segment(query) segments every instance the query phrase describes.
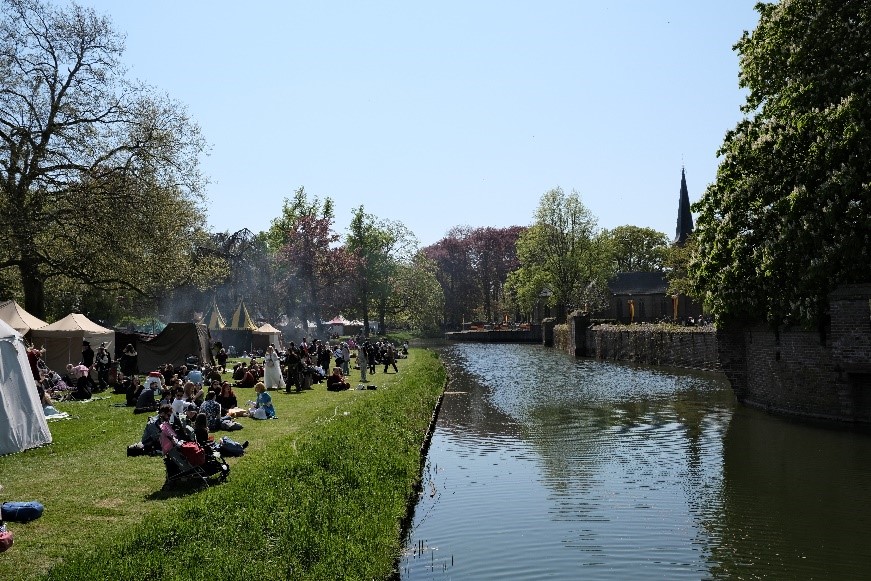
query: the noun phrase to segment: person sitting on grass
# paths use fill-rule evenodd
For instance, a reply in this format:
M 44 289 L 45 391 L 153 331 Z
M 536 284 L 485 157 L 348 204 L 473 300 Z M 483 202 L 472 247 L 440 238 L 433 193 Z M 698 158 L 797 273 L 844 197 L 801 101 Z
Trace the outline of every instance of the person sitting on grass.
M 251 370 L 245 369 L 244 373 L 241 379 L 234 384 L 235 386 L 245 388 L 249 388 L 253 387 L 257 384 L 257 380 Z
M 208 423 L 208 418 L 205 413 L 199 412 L 194 420 L 194 431 L 197 443 L 204 447 L 214 443 L 214 439 L 210 434 Z
M 171 408 L 174 416 L 178 418 L 183 418 L 188 403 L 185 399 L 185 393 L 184 388 L 179 386 L 175 390 L 175 396 L 172 401 Z
M 223 411 L 221 406 L 216 399 L 216 392 L 210 391 L 206 394 L 206 398 L 199 411 L 206 415 L 208 429 L 212 431 L 216 431 L 220 428 L 222 420 L 231 421 L 233 419 L 228 416 L 223 416 Z
M 146 382 L 141 388 L 136 396 L 134 412 L 135 414 L 151 412 L 158 409 L 158 405 L 155 400 L 156 396 L 155 387 L 161 384 L 158 382 L 153 381 L 151 382 Z
M 220 394 L 216 397 L 216 401 L 220 404 L 223 410 L 227 410 L 238 407 L 238 402 L 237 397 L 229 382 L 224 381 L 221 385 L 221 389 Z
M 257 395 L 256 401 L 248 403 L 253 404 L 249 411 L 250 416 L 255 419 L 274 419 L 276 416 L 271 396 L 266 391 L 265 383 L 259 382 L 253 387 Z
M 186 381 L 184 388 L 185 400 L 198 406 L 203 403 L 205 396 L 204 392 L 200 386 L 191 381 Z
M 346 381 L 344 376 L 340 367 L 333 367 L 333 371 L 326 381 L 328 391 L 341 391 L 350 389 L 350 384 Z

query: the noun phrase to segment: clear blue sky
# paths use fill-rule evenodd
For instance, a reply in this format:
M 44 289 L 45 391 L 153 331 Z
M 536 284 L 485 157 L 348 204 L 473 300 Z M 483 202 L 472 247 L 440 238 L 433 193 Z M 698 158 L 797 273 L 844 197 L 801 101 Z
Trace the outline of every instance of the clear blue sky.
M 209 227 L 215 230 L 265 230 L 296 187 L 337 202 L 336 231 L 345 234 L 352 208 L 363 204 L 368 213 L 405 223 L 425 246 L 438 241 L 453 225 L 505 227 L 530 224 L 541 194 L 554 186 L 577 190 L 604 229 L 626 224 L 651 227 L 674 237 L 681 167 L 685 165 L 691 201 L 696 201 L 715 176 L 718 150 L 725 133 L 741 118 L 737 56 L 731 48 L 745 30 L 756 28 L 755 0 L 473 1 L 414 2 L 168 1 L 79 0 L 112 17 L 117 29 L 127 34 L 126 64 L 130 73 L 185 104 L 212 147 L 202 166 L 209 178 Z

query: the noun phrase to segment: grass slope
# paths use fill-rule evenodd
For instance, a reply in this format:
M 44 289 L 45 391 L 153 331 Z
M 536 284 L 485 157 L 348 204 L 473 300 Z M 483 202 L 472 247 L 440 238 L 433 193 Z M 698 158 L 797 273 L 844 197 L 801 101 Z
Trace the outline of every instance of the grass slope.
M 412 349 L 409 359 L 400 361 L 400 374 L 375 374 L 376 391 L 326 392 L 324 384 L 297 395 L 272 392 L 279 419 L 267 421 L 242 420 L 246 428 L 230 437 L 251 442 L 245 457 L 230 460 L 232 471 L 228 482 L 202 491 L 185 490 L 161 492 L 165 472 L 160 458 L 126 458 L 126 445 L 139 440 L 146 417 L 115 406 L 122 396 L 84 404 L 61 404 L 57 407 L 76 416 L 77 420 L 52 423 L 53 445 L 0 459 L 0 480 L 6 487 L 4 499 L 39 500 L 47 507 L 43 518 L 24 525 L 12 524 L 16 545 L 0 558 L 0 579 L 251 579 L 380 579 L 389 575 L 400 549 L 400 525 L 408 496 L 419 476 L 419 452 L 434 406 L 444 386 L 445 372 L 434 353 Z M 253 390 L 236 390 L 241 403 L 253 397 Z

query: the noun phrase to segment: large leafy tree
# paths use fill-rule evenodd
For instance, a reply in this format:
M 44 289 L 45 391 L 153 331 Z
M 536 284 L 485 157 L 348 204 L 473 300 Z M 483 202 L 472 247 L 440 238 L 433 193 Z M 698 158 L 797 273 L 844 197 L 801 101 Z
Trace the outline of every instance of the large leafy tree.
M 668 236 L 652 228 L 624 225 L 603 232 L 604 238 L 610 246 L 613 255 L 614 267 L 617 272 L 650 272 L 662 270 L 669 245 Z
M 508 283 L 517 305 L 529 312 L 540 296 L 546 296 L 548 304 L 555 308 L 558 320 L 565 320 L 567 309 L 585 304 L 589 307 L 596 307 L 602 296 L 601 290 L 613 271 L 610 267 L 608 249 L 604 239 L 597 231 L 596 220 L 575 191 L 567 194 L 559 187 L 545 193 L 542 197 L 535 215 L 535 223 L 521 235 L 517 243 L 517 254 L 521 266 L 509 276 Z
M 269 245 L 275 256 L 278 282 L 277 290 L 283 298 L 288 316 L 299 319 L 304 325 L 312 321 L 320 325 L 323 320 L 323 314 L 339 309 L 344 298 L 341 293 L 346 290 L 340 283 L 341 276 L 351 269 L 350 257 L 342 247 L 336 247 L 341 237 L 333 230 L 334 216 L 332 200 L 328 197 L 322 201 L 316 196 L 310 197 L 301 186 L 290 199 L 285 199 L 281 216 L 273 220 L 268 236 Z
M 434 244 L 426 247 L 422 252 L 436 265 L 435 275 L 442 288 L 445 299 L 442 323 L 446 328 L 457 329 L 461 327 L 462 322 L 476 317 L 480 310 L 481 301 L 481 292 L 469 247 L 470 229 L 462 227 L 455 227 L 450 230 L 445 237 Z
M 516 243 L 524 227 L 514 226 L 505 228 L 483 227 L 479 228 L 459 227 L 452 228 L 445 237 L 422 251 L 436 265 L 435 273 L 445 295 L 443 323 L 447 328 L 459 328 L 463 320 L 480 319 L 488 321 L 496 320 L 506 306 L 504 286 L 509 274 L 519 266 L 516 251 Z
M 871 257 L 871 55 L 871 4 L 865 0 L 794 0 L 756 6 L 761 18 L 755 31 L 744 34 L 736 45 L 740 60 L 739 84 L 748 90 L 743 120 L 725 136 L 717 178 L 694 208 L 699 212 L 696 231 L 698 249 L 690 266 L 690 278 L 718 320 L 761 319 L 776 325 L 792 322 L 819 323 L 825 320 L 827 294 L 840 284 L 868 280 Z
M 55 8 L 38 0 L 1 0 L 0 5 L 0 235 L 0 270 L 16 269 L 26 308 L 37 316 L 44 316 L 47 286 L 54 280 L 65 279 L 95 290 L 125 290 L 154 296 L 190 274 L 192 261 L 196 256 L 196 233 L 203 222 L 201 205 L 204 181 L 197 170 L 204 143 L 196 126 L 190 121 L 182 107 L 148 87 L 127 81 L 122 67 L 123 37 L 113 30 L 108 19 L 75 4 Z
M 365 333 L 369 334 L 371 314 L 377 314 L 379 322 L 379 333 L 385 333 L 389 299 L 394 285 L 394 278 L 400 265 L 409 263 L 417 251 L 417 240 L 403 224 L 394 221 L 379 219 L 375 216 L 365 212 L 364 206 L 354 209 L 345 242 L 345 249 L 352 258 L 354 266 L 350 280 L 350 310 L 362 319 Z
M 411 260 L 398 263 L 391 278 L 391 286 L 385 307 L 386 314 L 394 324 L 398 324 L 425 331 L 439 329 L 444 306 L 444 294 L 436 275 L 436 265 L 421 252 L 417 252 Z
M 505 310 L 504 285 L 509 274 L 519 266 L 516 249 L 517 240 L 525 228 L 518 226 L 504 228 L 485 227 L 473 229 L 469 237 L 472 267 L 476 271 L 480 295 L 483 300 L 481 308 L 484 319 L 488 321 L 502 320 L 500 314 Z

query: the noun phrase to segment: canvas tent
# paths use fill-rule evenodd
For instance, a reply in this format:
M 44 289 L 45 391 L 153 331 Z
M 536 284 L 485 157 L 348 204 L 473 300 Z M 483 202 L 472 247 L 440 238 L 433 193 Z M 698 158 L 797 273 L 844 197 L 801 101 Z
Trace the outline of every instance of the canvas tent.
M 31 341 L 36 346 L 42 346 L 46 347 L 45 362 L 49 368 L 62 373 L 68 364 L 78 364 L 81 359 L 82 341 L 89 341 L 95 351 L 101 342 L 105 342 L 111 353 L 114 349 L 113 345 L 115 334 L 113 330 L 105 328 L 91 321 L 82 314 L 73 313 L 56 322 L 31 332 Z
M 281 331 L 274 327 L 270 324 L 266 323 L 252 332 L 252 348 L 264 350 L 271 344 L 278 348 L 282 347 L 282 336 Z
M 210 337 L 208 328 L 203 324 L 174 322 L 168 324 L 160 334 L 148 341 L 139 341 L 135 346 L 138 356 L 138 367 L 141 375 L 156 370 L 165 363 L 170 363 L 176 366 L 185 363 L 187 356 L 194 355 L 199 359 L 200 365 L 213 365 L 214 361 L 210 347 Z
M 216 331 L 224 329 L 226 327 L 226 323 L 222 314 L 218 308 L 216 301 L 213 301 L 213 303 L 201 322 L 207 326 L 209 330 Z
M 217 332 L 215 332 L 215 336 L 222 342 L 225 347 L 234 346 L 237 353 L 252 350 L 252 343 L 253 333 L 258 327 L 252 320 L 243 301 L 240 301 L 236 309 L 224 328 Z
M 52 442 L 52 438 L 43 411 L 28 360 L 22 335 L 5 322 L 0 319 L 0 455 L 15 453 Z
M 0 304 L 0 320 L 4 321 L 23 336 L 27 336 L 33 329 L 37 329 L 46 326 L 46 322 L 32 315 L 24 309 L 13 300 L 8 300 Z

